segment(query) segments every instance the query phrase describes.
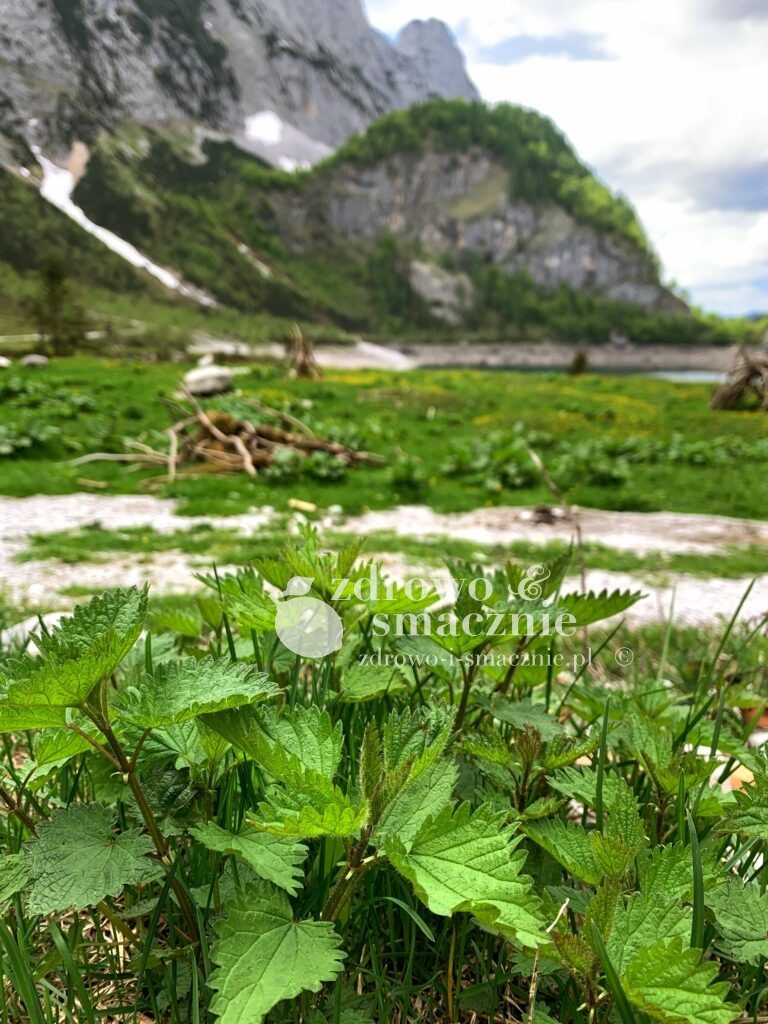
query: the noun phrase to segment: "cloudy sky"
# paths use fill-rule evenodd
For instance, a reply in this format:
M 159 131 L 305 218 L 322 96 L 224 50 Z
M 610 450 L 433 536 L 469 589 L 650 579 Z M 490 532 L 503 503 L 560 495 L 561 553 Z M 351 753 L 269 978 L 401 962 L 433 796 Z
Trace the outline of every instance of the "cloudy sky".
M 440 17 L 450 25 L 466 55 L 469 72 L 486 100 L 517 102 L 546 113 L 564 130 L 580 154 L 610 186 L 625 193 L 635 206 L 662 259 L 666 277 L 684 287 L 693 301 L 706 308 L 732 314 L 768 309 L 768 0 L 471 0 L 364 0 L 372 23 L 390 36 L 412 18 Z

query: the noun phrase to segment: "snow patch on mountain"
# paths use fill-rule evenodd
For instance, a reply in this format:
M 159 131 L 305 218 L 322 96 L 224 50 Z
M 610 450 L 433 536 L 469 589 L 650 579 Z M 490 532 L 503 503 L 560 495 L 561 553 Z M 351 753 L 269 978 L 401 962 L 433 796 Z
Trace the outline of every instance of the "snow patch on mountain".
M 150 260 L 133 245 L 109 230 L 93 222 L 80 207 L 75 204 L 71 197 L 75 186 L 75 177 L 70 170 L 58 166 L 44 156 L 38 147 L 33 145 L 32 151 L 43 173 L 43 178 L 40 188 L 41 196 L 116 254 L 138 269 L 144 270 L 166 287 L 206 307 L 216 306 L 215 300 L 203 291 L 183 282 L 180 276 Z

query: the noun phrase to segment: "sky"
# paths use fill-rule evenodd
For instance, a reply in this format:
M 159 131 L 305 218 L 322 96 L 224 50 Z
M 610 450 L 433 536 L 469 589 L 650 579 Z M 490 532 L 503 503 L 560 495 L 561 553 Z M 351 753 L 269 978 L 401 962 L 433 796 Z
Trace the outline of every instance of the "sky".
M 550 116 L 569 138 L 579 154 L 610 187 L 625 194 L 634 205 L 661 259 L 666 280 L 676 283 L 697 306 L 730 315 L 768 310 L 768 0 L 471 0 L 364 0 L 371 24 L 392 37 L 409 19 L 438 17 L 449 24 L 466 56 L 468 71 L 485 100 L 517 102 Z

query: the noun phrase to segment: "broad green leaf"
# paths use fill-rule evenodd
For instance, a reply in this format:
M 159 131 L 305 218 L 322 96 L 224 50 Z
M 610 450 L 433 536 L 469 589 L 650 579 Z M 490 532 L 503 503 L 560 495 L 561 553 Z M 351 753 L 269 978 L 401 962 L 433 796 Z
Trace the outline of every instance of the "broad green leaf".
M 252 759 L 256 759 L 264 736 L 257 708 L 251 705 L 245 705 L 238 708 L 224 710 L 201 716 L 200 721 L 219 736 Z
M 339 974 L 343 957 L 338 936 L 330 922 L 308 921 L 296 922 L 287 895 L 262 883 L 256 883 L 229 904 L 227 916 L 216 924 L 218 939 L 211 950 L 211 959 L 219 966 L 209 981 L 215 992 L 210 1008 L 223 1024 L 259 1024 L 270 1009 L 281 1000 L 293 999 L 304 991 L 316 992 Z
M 34 759 L 37 766 L 42 767 L 55 764 L 61 765 L 73 757 L 93 749 L 92 745 L 82 736 L 68 728 L 47 731 L 38 738 L 34 748 Z M 82 730 L 99 742 L 104 743 L 104 739 L 100 732 L 82 715 L 82 720 L 77 723 Z
M 735 805 L 716 826 L 717 833 L 725 834 L 735 833 L 745 837 L 754 837 L 768 843 L 768 774 L 764 771 L 755 771 L 754 783 L 746 787 L 744 791 L 734 791 Z
M 746 884 L 735 878 L 706 896 L 707 905 L 715 912 L 715 925 L 719 938 L 716 945 L 728 959 L 759 966 L 768 959 L 768 894 L 762 892 L 756 883 Z
M 388 841 L 394 839 L 408 850 L 419 831 L 427 819 L 436 817 L 449 806 L 458 775 L 458 770 L 453 763 L 444 760 L 405 785 L 384 808 L 374 835 L 375 844 L 387 849 Z
M 260 804 L 258 816 L 249 815 L 248 820 L 255 828 L 275 835 L 299 839 L 332 836 L 339 838 L 347 838 L 358 833 L 367 819 L 368 804 L 357 806 L 335 786 L 328 793 L 307 795 L 292 793 L 276 788 L 268 792 L 268 799 Z
M 28 872 L 24 855 L 20 854 L 1 854 L 0 859 L 0 906 L 6 904 L 28 884 Z
M 40 726 L 60 723 L 43 719 L 47 716 L 55 717 L 55 709 L 82 706 L 99 681 L 110 676 L 137 640 L 143 627 L 147 605 L 147 591 L 115 590 L 93 599 L 86 605 L 77 607 L 72 616 L 63 619 L 50 635 L 41 632 L 34 640 L 42 653 L 38 658 L 27 657 L 5 665 L 5 678 L 0 680 L 0 721 L 4 725 L 14 715 L 14 709 L 40 709 Z
M 492 716 L 499 721 L 509 724 L 519 731 L 524 731 L 527 725 L 536 729 L 545 741 L 550 740 L 564 733 L 564 728 L 553 715 L 546 712 L 543 704 L 534 704 L 529 698 L 516 702 L 497 696 L 487 703 L 487 709 Z
M 668 901 L 678 899 L 690 900 L 693 892 L 693 872 L 691 847 L 680 843 L 663 847 L 657 847 L 650 858 L 640 863 L 640 889 L 649 896 L 653 894 Z M 705 890 L 710 890 L 724 883 L 727 877 L 712 851 L 705 848 L 702 852 L 702 866 Z
M 303 768 L 331 780 L 338 769 L 343 747 L 343 730 L 340 722 L 333 724 L 328 712 L 312 707 L 296 707 L 292 712 L 279 717 L 275 714 L 264 714 L 263 719 L 265 732 L 289 755 L 296 758 Z
M 730 1024 L 739 1014 L 738 1004 L 724 1002 L 729 988 L 727 983 L 713 983 L 718 971 L 716 964 L 701 961 L 700 951 L 685 947 L 682 938 L 675 938 L 670 941 L 661 941 L 639 952 L 622 976 L 622 985 L 631 1003 L 653 1020 L 669 1024 Z
M 413 712 L 407 707 L 400 712 L 394 712 L 389 715 L 382 730 L 384 763 L 386 772 L 390 775 L 399 767 L 422 756 L 429 749 L 433 749 L 436 744 L 440 745 L 439 754 L 445 746 L 455 715 L 455 710 L 442 704 L 430 704 Z
M 138 689 L 130 688 L 121 693 L 119 703 L 120 714 L 128 721 L 145 728 L 169 726 L 187 721 L 199 716 L 263 701 L 278 694 L 280 688 L 264 674 L 256 672 L 249 664 L 229 662 L 212 657 L 207 657 L 200 662 L 193 658 L 164 663 L 155 667 L 154 673 L 147 676 Z
M 625 873 L 635 856 L 635 850 L 621 839 L 610 836 L 604 836 L 595 831 L 588 832 L 580 826 L 557 819 L 536 821 L 525 821 L 523 826 L 525 833 L 577 878 L 590 884 L 597 885 L 606 877 L 620 877 Z
M 625 900 L 619 900 L 613 919 L 613 923 L 606 945 L 611 961 L 619 974 L 623 974 L 640 950 L 654 945 L 662 940 L 676 938 L 688 940 L 691 932 L 691 910 L 673 898 L 665 898 L 657 893 L 634 892 Z
M 246 824 L 237 835 L 225 830 L 214 823 L 210 822 L 191 830 L 191 834 L 209 849 L 214 851 L 237 856 L 250 865 L 258 876 L 295 895 L 302 877 L 301 867 L 307 855 L 307 848 L 302 844 L 271 835 Z
M 355 662 L 345 670 L 338 699 L 344 703 L 357 703 L 375 700 L 385 695 L 397 693 L 406 687 L 406 682 L 398 668 Z
M 138 829 L 115 834 L 111 812 L 98 804 L 72 805 L 66 810 L 54 811 L 51 818 L 38 826 L 38 837 L 25 846 L 26 860 L 31 880 L 27 898 L 31 913 L 47 914 L 70 909 L 76 910 L 95 905 L 105 897 L 118 895 L 125 885 L 148 881 L 158 876 L 160 867 L 147 856 L 154 849 L 151 840 Z
M 514 837 L 505 823 L 505 815 L 482 806 L 471 816 L 468 804 L 462 804 L 453 814 L 448 807 L 436 818 L 424 823 L 408 851 L 402 844 L 392 843 L 389 856 L 396 869 L 412 883 L 419 898 L 435 913 L 446 917 L 458 912 L 470 912 L 483 924 L 514 938 L 523 946 L 536 946 L 543 941 L 540 901 L 532 891 L 532 880 L 521 872 L 526 855 L 516 847 L 520 837 Z
M 615 616 L 627 610 L 644 596 L 641 592 L 617 591 L 609 592 L 605 589 L 598 594 L 591 592 L 585 594 L 581 593 L 573 593 L 560 597 L 555 605 L 558 613 L 566 612 L 574 616 L 575 620 L 572 624 L 574 628 L 581 627 Z

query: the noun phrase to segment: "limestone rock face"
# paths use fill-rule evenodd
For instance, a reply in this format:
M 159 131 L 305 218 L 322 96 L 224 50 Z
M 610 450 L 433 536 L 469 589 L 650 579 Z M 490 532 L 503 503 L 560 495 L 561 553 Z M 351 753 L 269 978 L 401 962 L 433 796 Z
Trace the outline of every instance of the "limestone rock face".
M 354 242 L 372 245 L 385 232 L 416 242 L 422 251 L 438 259 L 448 257 L 460 267 L 471 258 L 499 266 L 509 273 L 523 270 L 549 291 L 563 284 L 612 300 L 634 302 L 649 310 L 668 313 L 685 312 L 686 306 L 660 283 L 657 267 L 647 253 L 628 239 L 574 219 L 564 208 L 553 204 L 535 204 L 509 197 L 509 173 L 483 150 L 460 153 L 431 151 L 419 154 L 403 153 L 371 167 L 340 166 L 315 181 L 308 195 L 273 194 L 282 227 L 293 240 L 297 253 L 331 235 L 340 235 Z
M 38 143 L 51 156 L 66 152 L 74 138 L 88 139 L 101 127 L 111 128 L 129 118 L 154 127 L 190 121 L 258 150 L 263 142 L 257 129 L 249 139 L 249 119 L 268 111 L 307 140 L 297 147 L 296 160 L 315 158 L 383 114 L 435 96 L 477 98 L 477 92 L 465 72 L 463 58 L 447 28 L 440 22 L 413 23 L 404 29 L 395 46 L 369 25 L 360 0 L 162 0 L 0 0 L 0 133 L 8 144 Z
M 427 304 L 432 316 L 453 326 L 458 326 L 462 321 L 465 313 L 472 308 L 475 297 L 474 285 L 468 275 L 461 273 L 452 273 L 437 265 L 421 261 L 413 261 L 409 268 L 409 280 L 412 288 Z

